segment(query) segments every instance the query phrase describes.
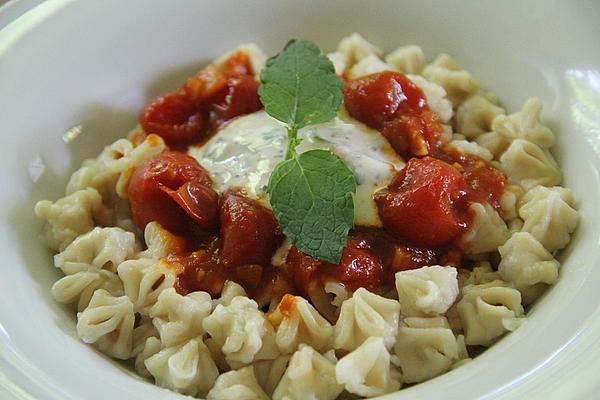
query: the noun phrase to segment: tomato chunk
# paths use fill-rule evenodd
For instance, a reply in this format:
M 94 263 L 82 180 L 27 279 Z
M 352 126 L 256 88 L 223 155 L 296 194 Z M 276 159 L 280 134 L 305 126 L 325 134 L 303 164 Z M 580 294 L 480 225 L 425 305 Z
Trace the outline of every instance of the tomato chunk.
M 162 137 L 168 145 L 174 146 L 190 144 L 198 141 L 205 134 L 205 120 L 204 113 L 195 106 L 182 91 L 170 93 L 158 97 L 147 105 L 143 110 L 140 116 L 140 123 L 146 133 L 153 133 Z
M 374 292 L 379 288 L 383 274 L 383 267 L 380 259 L 369 247 L 365 241 L 358 238 L 350 237 L 343 251 L 340 263 L 336 265 L 317 260 L 293 248 L 289 252 L 287 262 L 295 283 L 299 290 L 306 294 L 311 284 L 315 282 L 322 283 L 329 281 L 335 281 L 341 283 L 351 291 L 355 290 L 360 287 L 364 287 Z
M 400 171 L 386 190 L 376 194 L 375 199 L 384 227 L 404 239 L 418 246 L 435 247 L 447 244 L 457 237 L 461 230 L 462 224 L 460 216 L 453 204 L 466 194 L 467 184 L 458 170 L 443 161 L 428 157 L 420 159 L 414 158 L 410 160 L 404 169 Z
M 385 122 L 392 120 L 396 116 L 410 112 L 417 113 L 428 108 L 424 93 L 411 81 L 404 75 L 398 72 L 384 71 L 346 82 L 344 89 L 344 103 L 350 115 L 362 122 L 376 129 L 381 129 Z
M 227 267 L 245 264 L 268 264 L 272 255 L 282 241 L 282 235 L 272 211 L 261 205 L 255 200 L 250 199 L 236 192 L 228 191 L 221 196 L 219 215 L 220 217 L 222 245 L 220 255 L 223 262 Z
M 161 189 L 167 193 L 202 229 L 209 231 L 215 227 L 217 221 L 218 201 L 218 194 L 213 190 L 201 182 L 197 181 L 190 181 L 181 186 L 177 191 L 173 190 L 165 186 L 161 186 Z
M 227 121 L 239 115 L 250 113 L 262 108 L 258 94 L 258 83 L 254 77 L 250 61 L 246 51 L 241 50 L 232 54 L 219 65 L 209 65 L 190 78 L 186 82 L 178 91 L 159 96 L 145 107 L 140 116 L 140 124 L 146 133 L 155 133 L 162 137 L 169 146 L 185 146 L 198 142 L 209 132 L 217 128 Z
M 417 156 L 431 155 L 436 148 L 442 131 L 437 114 L 430 111 L 423 111 L 418 114 L 409 114 L 401 115 L 392 120 L 385 122 L 382 131 L 382 135 L 387 139 L 398 154 L 408 157 L 412 155 Z
M 258 93 L 258 89 L 259 83 L 251 76 L 243 75 L 238 77 L 229 78 L 221 90 L 214 95 L 208 107 L 209 111 L 209 119 L 212 127 L 217 128 L 224 123 L 237 116 L 254 112 L 262 108 Z
M 195 159 L 183 153 L 172 151 L 167 151 L 158 155 L 136 169 L 131 178 L 128 189 L 131 209 L 134 223 L 142 230 L 150 221 L 157 221 L 169 231 L 180 234 L 185 234 L 190 227 L 192 220 L 186 211 L 180 206 L 180 202 L 173 199 L 173 192 L 178 192 L 183 186 L 182 193 L 189 188 L 188 183 L 194 182 L 193 187 L 204 186 L 210 190 L 212 184 L 207 172 Z M 213 225 L 217 220 L 210 215 L 216 215 L 217 202 L 205 201 L 199 201 L 200 197 L 195 197 L 187 204 L 191 207 L 197 206 L 193 212 L 204 214 L 200 220 L 205 221 L 203 228 L 215 228 L 207 222 L 212 221 Z M 181 199 L 182 203 L 186 204 L 187 200 Z M 180 193 L 174 196 L 184 196 Z M 200 210 L 200 206 L 206 206 Z

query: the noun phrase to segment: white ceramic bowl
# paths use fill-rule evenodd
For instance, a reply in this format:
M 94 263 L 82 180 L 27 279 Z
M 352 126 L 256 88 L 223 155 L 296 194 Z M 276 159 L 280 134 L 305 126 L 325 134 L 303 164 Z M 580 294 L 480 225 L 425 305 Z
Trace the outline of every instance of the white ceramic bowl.
M 546 104 L 545 116 L 559 137 L 555 153 L 564 171 L 564 182 L 578 197 L 581 222 L 569 248 L 560 256 L 563 263 L 559 282 L 535 306 L 524 325 L 469 364 L 433 380 L 388 396 L 394 399 L 417 398 L 469 399 L 514 396 L 579 397 L 595 392 L 599 370 L 600 300 L 597 288 L 600 282 L 600 213 L 597 205 L 600 197 L 600 54 L 598 50 L 600 2 L 511 2 L 450 1 L 438 2 L 365 0 L 329 1 L 281 1 L 113 0 L 79 1 L 49 0 L 0 31 L 0 141 L 3 152 L 0 222 L 2 260 L 0 286 L 0 393 L 1 397 L 48 399 L 167 399 L 180 397 L 140 379 L 124 367 L 108 359 L 77 339 L 73 313 L 52 301 L 49 288 L 59 275 L 52 265 L 51 256 L 37 239 L 41 226 L 32 214 L 32 204 L 42 198 L 60 197 L 68 175 L 83 158 L 96 155 L 103 146 L 124 135 L 135 124 L 138 111 L 148 98 L 174 88 L 206 61 L 243 42 L 255 42 L 271 53 L 292 37 L 303 37 L 318 42 L 323 49 L 331 49 L 340 38 L 356 30 L 388 51 L 402 44 L 419 43 L 431 58 L 443 51 L 451 54 L 503 100 L 508 110 L 516 111 L 528 96 L 540 96 Z M 68 146 L 60 139 L 64 132 L 79 124 L 84 133 Z

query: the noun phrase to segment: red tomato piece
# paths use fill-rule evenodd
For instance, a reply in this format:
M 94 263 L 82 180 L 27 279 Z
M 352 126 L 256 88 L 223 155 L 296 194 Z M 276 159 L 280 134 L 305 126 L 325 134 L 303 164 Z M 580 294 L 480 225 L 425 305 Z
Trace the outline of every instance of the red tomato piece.
M 362 122 L 374 128 L 381 129 L 386 121 L 392 120 L 395 116 L 410 112 L 417 112 L 428 109 L 424 93 L 411 81 L 404 75 L 398 72 L 384 71 L 346 82 L 344 89 L 344 104 L 350 115 Z
M 385 228 L 404 239 L 418 246 L 435 247 L 447 244 L 457 237 L 463 224 L 454 206 L 455 202 L 465 195 L 467 188 L 467 183 L 458 170 L 445 162 L 429 157 L 420 159 L 412 158 L 405 167 L 393 180 L 388 189 L 375 195 L 375 201 L 378 207 L 379 213 Z
M 200 182 L 196 181 L 191 181 L 186 183 L 177 190 L 173 190 L 165 186 L 161 186 L 161 189 L 167 193 L 202 229 L 208 231 L 212 230 L 216 226 L 218 205 L 218 195 L 214 190 Z
M 142 230 L 150 221 L 156 221 L 169 231 L 176 233 L 186 233 L 190 225 L 191 220 L 189 216 L 169 194 L 167 189 L 177 191 L 188 182 L 194 182 L 207 187 L 211 187 L 211 181 L 205 169 L 193 158 L 183 153 L 172 151 L 167 151 L 158 155 L 137 168 L 131 178 L 128 188 L 129 199 L 134 223 Z M 211 209 L 207 215 L 217 212 Z
M 201 70 L 195 75 L 187 80 L 182 89 L 189 100 L 197 107 L 202 106 L 206 100 L 223 90 L 227 83 L 227 78 L 225 75 L 220 69 L 213 65 L 209 65 Z
M 143 110 L 140 116 L 140 123 L 146 133 L 149 134 L 153 133 L 162 137 L 168 145 L 175 146 L 191 144 L 200 140 L 205 133 L 205 119 L 204 115 L 188 98 L 183 92 L 179 92 L 169 93 L 158 97 L 148 104 Z
M 237 116 L 254 112 L 262 108 L 258 93 L 258 88 L 259 84 L 252 76 L 246 75 L 242 75 L 228 79 L 222 89 L 211 98 L 209 108 L 209 118 L 213 129 L 219 127 L 224 123 Z
M 315 272 L 325 263 L 317 259 L 311 257 L 299 251 L 296 247 L 292 247 L 287 256 L 286 262 L 293 279 L 296 286 L 302 293 L 306 295 L 308 291 L 308 288 Z
M 380 260 L 362 241 L 350 237 L 344 250 L 340 262 L 337 266 L 330 266 L 326 274 L 344 285 L 350 290 L 354 291 L 360 287 L 363 287 L 371 291 L 376 291 L 380 285 L 383 273 L 383 267 Z
M 220 217 L 222 245 L 220 255 L 223 262 L 227 267 L 245 264 L 270 264 L 270 259 L 282 240 L 282 236 L 272 211 L 261 205 L 255 200 L 250 199 L 236 192 L 228 191 L 221 196 L 221 200 L 219 213 Z
M 410 157 L 411 155 L 418 156 L 430 155 L 437 146 L 439 138 L 442 132 L 438 117 L 436 113 L 429 111 L 423 111 L 418 114 L 404 114 L 384 123 L 382 131 L 382 135 L 387 139 L 398 154 Z
M 349 238 L 343 251 L 340 263 L 336 265 L 327 263 L 313 258 L 293 248 L 289 252 L 287 262 L 297 287 L 301 291 L 306 294 L 311 283 L 316 282 L 323 283 L 327 281 L 336 281 L 342 283 L 349 290 L 353 291 L 360 287 L 364 287 L 371 291 L 375 291 L 379 288 L 383 274 L 383 267 L 379 258 L 368 246 L 364 241 L 357 238 Z

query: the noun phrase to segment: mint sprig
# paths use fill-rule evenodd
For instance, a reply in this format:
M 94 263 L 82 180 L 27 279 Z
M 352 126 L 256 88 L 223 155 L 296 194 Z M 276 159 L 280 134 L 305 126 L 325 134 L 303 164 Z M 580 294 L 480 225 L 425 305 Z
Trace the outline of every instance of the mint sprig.
M 304 40 L 291 40 L 280 54 L 268 60 L 265 68 L 261 74 L 260 97 L 267 113 L 274 118 L 287 124 L 288 130 L 288 147 L 286 159 L 277 165 L 270 177 L 267 189 L 271 206 L 283 232 L 299 250 L 313 257 L 332 263 L 339 263 L 348 233 L 353 224 L 354 210 L 353 195 L 356 190 L 356 181 L 353 173 L 336 154 L 325 150 L 312 150 L 297 155 L 296 148 L 300 141 L 298 130 L 306 126 L 327 122 L 335 117 L 343 99 L 342 82 L 335 74 L 333 65 L 314 43 Z

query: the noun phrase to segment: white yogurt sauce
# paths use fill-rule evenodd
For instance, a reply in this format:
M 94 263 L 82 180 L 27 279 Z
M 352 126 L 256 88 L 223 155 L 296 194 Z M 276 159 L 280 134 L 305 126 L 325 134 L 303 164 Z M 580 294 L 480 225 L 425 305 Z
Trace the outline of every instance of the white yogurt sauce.
M 287 146 L 287 131 L 284 124 L 274 119 L 263 111 L 239 117 L 225 126 L 201 147 L 191 147 L 189 153 L 211 174 L 217 191 L 221 192 L 231 187 L 241 187 L 249 197 L 257 199 L 268 206 L 267 196 L 265 190 L 270 175 L 275 166 L 284 159 Z M 299 131 L 299 136 L 303 140 L 296 150 L 300 153 L 314 149 L 325 149 L 336 153 L 354 173 L 357 181 L 357 191 L 355 197 L 355 211 L 354 224 L 362 226 L 381 226 L 373 196 L 375 192 L 388 184 L 398 170 L 404 166 L 403 160 L 396 154 L 387 141 L 380 133 L 341 113 L 338 117 L 327 123 L 307 127 Z

